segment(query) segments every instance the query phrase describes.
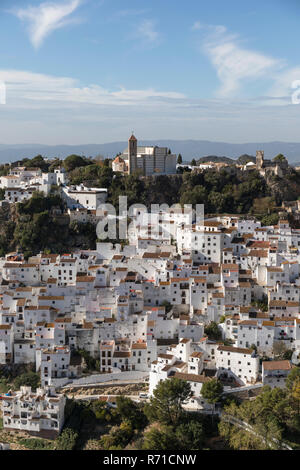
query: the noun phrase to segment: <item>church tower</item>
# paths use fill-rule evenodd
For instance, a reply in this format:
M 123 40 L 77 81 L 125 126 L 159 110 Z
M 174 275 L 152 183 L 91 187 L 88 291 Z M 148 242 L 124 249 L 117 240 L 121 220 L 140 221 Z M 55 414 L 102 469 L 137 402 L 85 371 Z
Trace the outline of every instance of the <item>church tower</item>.
M 264 164 L 264 151 L 257 151 L 256 154 L 256 168 L 259 170 L 263 168 Z
M 132 134 L 128 141 L 128 174 L 132 174 L 137 168 L 137 140 L 133 134 Z

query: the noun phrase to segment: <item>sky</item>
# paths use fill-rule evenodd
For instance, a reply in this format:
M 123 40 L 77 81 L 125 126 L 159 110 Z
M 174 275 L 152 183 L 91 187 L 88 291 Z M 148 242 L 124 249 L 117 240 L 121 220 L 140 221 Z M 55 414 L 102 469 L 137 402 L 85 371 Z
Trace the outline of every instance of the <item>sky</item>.
M 282 141 L 299 142 L 300 114 L 300 0 L 271 0 L 244 2 L 233 0 L 121 0 L 0 0 L 0 144 L 19 144 L 38 143 L 54 145 L 63 144 L 100 143 L 126 140 L 133 130 L 139 140 L 172 139 L 184 139 L 220 141 L 234 143 Z

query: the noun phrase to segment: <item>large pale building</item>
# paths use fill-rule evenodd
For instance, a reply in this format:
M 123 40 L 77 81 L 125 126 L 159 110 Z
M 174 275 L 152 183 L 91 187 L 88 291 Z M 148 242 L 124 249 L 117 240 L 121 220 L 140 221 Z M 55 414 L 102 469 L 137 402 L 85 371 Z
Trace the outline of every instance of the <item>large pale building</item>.
M 131 174 L 137 172 L 144 176 L 167 174 L 176 174 L 176 166 L 177 156 L 171 153 L 167 147 L 149 146 L 138 146 L 136 137 L 132 134 L 128 141 L 128 148 L 124 150 L 122 154 L 115 159 L 113 166 L 114 171 L 122 171 L 118 164 L 121 160 L 125 162 L 124 169 L 123 171 Z
M 22 386 L 20 390 L 15 392 L 10 391 L 2 397 L 3 426 L 5 430 L 10 431 L 12 430 L 25 431 L 33 435 L 50 439 L 56 438 L 61 431 L 64 423 L 64 411 L 66 400 L 64 394 L 57 394 L 54 389 L 49 387 L 45 388 L 38 388 L 34 393 L 29 386 Z

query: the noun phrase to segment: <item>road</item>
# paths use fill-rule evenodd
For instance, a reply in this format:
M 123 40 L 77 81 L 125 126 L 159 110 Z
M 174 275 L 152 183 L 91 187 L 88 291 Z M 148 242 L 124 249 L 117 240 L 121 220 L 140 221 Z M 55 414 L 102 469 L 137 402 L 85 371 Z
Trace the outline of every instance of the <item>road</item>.
M 145 402 L 149 401 L 149 399 L 141 398 L 137 395 L 120 395 L 104 394 L 84 395 L 75 395 L 72 393 L 65 393 L 65 396 L 69 398 L 73 398 L 73 394 L 74 396 L 74 400 L 82 400 L 86 401 L 91 400 L 98 400 L 103 397 L 106 398 L 106 397 L 110 397 L 111 399 L 115 397 L 121 396 L 129 398 L 134 401 L 139 402 Z

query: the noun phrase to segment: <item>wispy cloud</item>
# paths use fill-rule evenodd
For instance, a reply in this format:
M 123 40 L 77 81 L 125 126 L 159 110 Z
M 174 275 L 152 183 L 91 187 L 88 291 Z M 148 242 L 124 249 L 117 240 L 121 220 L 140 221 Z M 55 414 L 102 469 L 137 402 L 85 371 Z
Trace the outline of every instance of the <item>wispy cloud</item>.
M 196 23 L 195 21 L 191 28 L 192 31 L 196 31 L 201 29 L 202 27 L 202 25 L 200 21 L 196 21 Z
M 161 38 L 161 34 L 155 29 L 155 21 L 146 19 L 141 22 L 137 29 L 137 34 L 135 34 L 147 44 L 150 45 L 157 45 L 159 42 Z
M 230 97 L 236 95 L 240 90 L 244 82 L 249 80 L 253 81 L 267 76 L 271 76 L 283 66 L 283 61 L 268 56 L 259 52 L 248 49 L 241 46 L 239 36 L 235 34 L 230 34 L 224 26 L 204 26 L 199 22 L 195 22 L 192 28 L 194 30 L 202 30 L 205 34 L 201 47 L 204 52 L 209 58 L 216 71 L 221 82 L 221 86 L 216 94 L 220 97 Z
M 125 139 L 132 128 L 144 139 L 150 138 L 199 139 L 241 142 L 283 140 L 297 141 L 300 119 L 299 106 L 262 106 L 262 101 L 252 103 L 233 100 L 228 107 L 227 100 L 221 99 L 210 100 L 192 99 L 180 93 L 168 90 L 160 91 L 150 88 L 137 90 L 122 88 L 109 90 L 98 84 L 85 86 L 73 78 L 33 73 L 29 71 L 0 69 L 0 79 L 7 84 L 7 101 L 0 116 L 0 125 L 7 142 L 20 143 L 36 141 L 36 135 L 42 143 L 76 143 Z
M 69 16 L 78 8 L 82 1 L 83 0 L 71 0 L 58 3 L 50 2 L 41 3 L 38 7 L 29 6 L 29 8 L 12 10 L 11 12 L 21 20 L 28 23 L 28 28 L 30 40 L 32 44 L 35 48 L 39 48 L 47 36 L 55 30 L 59 29 L 71 23 L 78 22 L 78 19 L 70 19 Z
M 151 88 L 142 90 L 130 90 L 122 88 L 112 91 L 104 88 L 97 84 L 93 84 L 86 86 L 81 86 L 76 79 L 65 77 L 57 77 L 49 75 L 33 73 L 28 71 L 12 70 L 0 70 L 0 79 L 7 84 L 8 106 L 10 103 L 15 107 L 31 107 L 38 108 L 67 106 L 78 104 L 120 106 L 139 105 L 156 105 L 184 99 L 185 94 L 169 91 L 158 91 Z

